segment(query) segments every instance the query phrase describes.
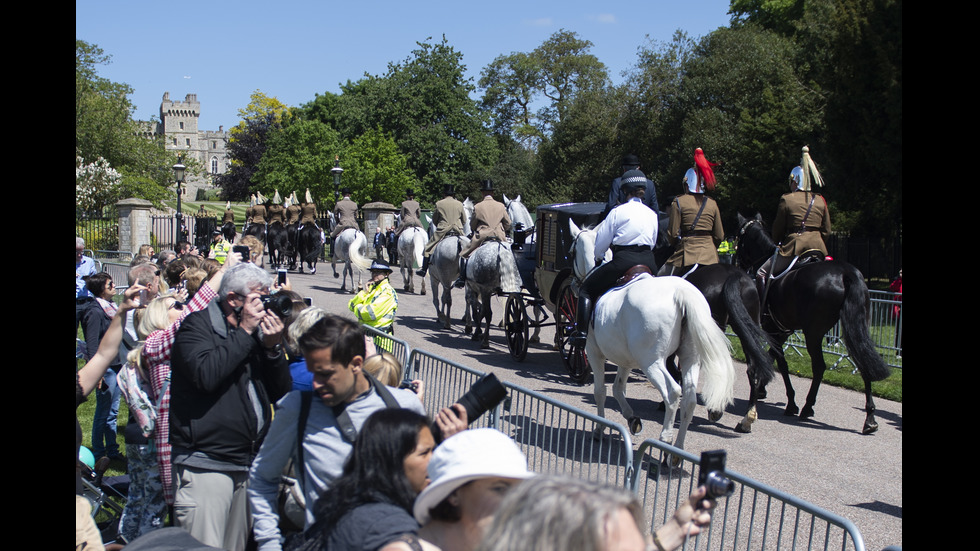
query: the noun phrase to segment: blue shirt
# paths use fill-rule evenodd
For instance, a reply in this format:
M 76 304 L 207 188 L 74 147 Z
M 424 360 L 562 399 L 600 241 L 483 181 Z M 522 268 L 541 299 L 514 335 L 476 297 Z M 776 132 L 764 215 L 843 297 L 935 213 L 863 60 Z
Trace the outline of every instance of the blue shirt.
M 92 258 L 83 255 L 80 261 L 76 263 L 76 299 L 94 297 L 88 290 L 83 277 L 87 277 L 97 273 L 95 262 Z

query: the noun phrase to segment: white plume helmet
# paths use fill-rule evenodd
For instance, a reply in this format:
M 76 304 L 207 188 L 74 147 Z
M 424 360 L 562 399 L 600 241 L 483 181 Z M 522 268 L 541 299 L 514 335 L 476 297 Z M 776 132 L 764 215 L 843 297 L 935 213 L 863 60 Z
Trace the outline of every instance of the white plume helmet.
M 312 203 L 313 201 L 309 188 L 306 188 L 305 197 L 306 203 Z
M 273 204 L 279 204 L 282 202 L 278 189 L 275 189 L 274 196 L 272 200 Z
M 802 148 L 802 158 L 799 166 L 792 168 L 790 176 L 790 185 L 793 190 L 811 191 L 814 183 L 821 188 L 824 184 L 822 178 L 815 164 L 809 154 L 809 149 L 807 145 Z

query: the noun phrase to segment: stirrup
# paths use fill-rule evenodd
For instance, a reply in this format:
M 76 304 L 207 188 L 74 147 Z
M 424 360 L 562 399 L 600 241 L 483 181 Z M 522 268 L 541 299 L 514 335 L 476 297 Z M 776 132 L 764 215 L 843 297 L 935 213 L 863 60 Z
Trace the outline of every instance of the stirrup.
M 588 334 L 581 331 L 576 331 L 570 335 L 569 340 L 569 344 L 574 347 L 583 348 L 586 346 Z
M 458 277 L 453 283 L 453 287 L 461 289 L 465 288 L 465 281 L 462 277 Z

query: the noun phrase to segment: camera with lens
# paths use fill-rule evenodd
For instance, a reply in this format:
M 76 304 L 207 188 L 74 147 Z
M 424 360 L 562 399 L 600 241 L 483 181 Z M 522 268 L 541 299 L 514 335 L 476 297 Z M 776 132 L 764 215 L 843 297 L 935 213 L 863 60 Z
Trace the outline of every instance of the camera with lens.
M 698 481 L 699 486 L 703 485 L 706 489 L 706 498 L 713 499 L 729 496 L 734 492 L 735 486 L 734 482 L 724 474 L 727 456 L 726 450 L 702 451 Z
M 292 301 L 289 297 L 283 294 L 274 294 L 270 295 L 261 295 L 260 298 L 264 309 L 273 313 L 281 319 L 285 320 L 291 314 L 293 306 Z
M 416 393 L 418 393 L 418 383 L 414 381 L 402 381 L 398 388 L 403 389 L 407 389 L 411 390 Z
M 464 407 L 467 414 L 468 423 L 471 423 L 489 410 L 497 406 L 506 396 L 506 389 L 499 381 L 493 373 L 486 375 L 471 386 L 469 390 L 456 402 Z M 432 423 L 432 433 L 437 443 L 442 441 L 442 435 L 438 426 Z

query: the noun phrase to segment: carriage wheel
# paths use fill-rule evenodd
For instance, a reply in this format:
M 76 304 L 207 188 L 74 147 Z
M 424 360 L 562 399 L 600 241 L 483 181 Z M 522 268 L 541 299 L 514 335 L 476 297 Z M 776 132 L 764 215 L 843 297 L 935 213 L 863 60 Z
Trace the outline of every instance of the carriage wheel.
M 556 321 L 556 337 L 563 362 L 573 382 L 582 385 L 586 384 L 591 371 L 584 348 L 573 345 L 570 341 L 570 336 L 575 332 L 576 314 L 578 301 L 572 289 L 570 281 L 566 279 L 560 289 L 555 313 Z
M 524 302 L 520 294 L 511 294 L 506 302 L 505 315 L 505 328 L 507 335 L 509 350 L 513 359 L 520 362 L 524 360 L 527 354 L 528 346 L 529 323 Z

